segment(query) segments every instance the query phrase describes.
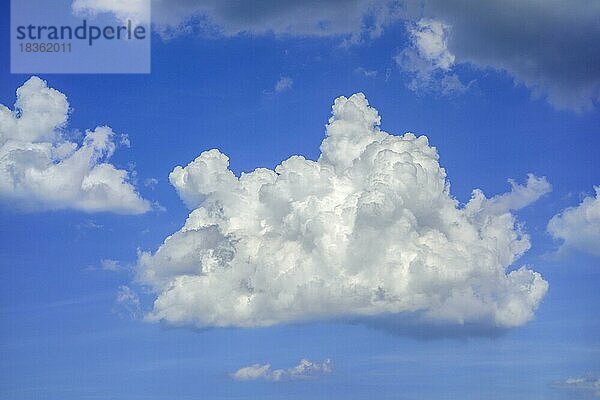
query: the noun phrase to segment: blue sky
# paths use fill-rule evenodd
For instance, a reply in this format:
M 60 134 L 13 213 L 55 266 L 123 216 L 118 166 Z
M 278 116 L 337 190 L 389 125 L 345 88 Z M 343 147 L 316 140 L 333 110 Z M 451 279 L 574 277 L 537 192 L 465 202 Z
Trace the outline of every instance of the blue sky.
M 183 11 L 197 17 L 199 12 L 221 31 L 208 33 L 191 21 L 192 33 L 178 32 L 174 37 L 152 36 L 152 74 L 38 74 L 50 86 L 67 96 L 71 110 L 64 134 L 81 145 L 81 132 L 103 125 L 129 137 L 131 146 L 119 145 L 109 162 L 118 170 L 126 170 L 138 196 L 152 204 L 150 212 L 114 214 L 114 204 L 97 211 L 68 202 L 45 205 L 43 195 L 27 192 L 36 205 L 23 210 L 18 205 L 29 200 L 9 191 L 0 194 L 0 231 L 2 263 L 0 285 L 0 397 L 8 399 L 307 399 L 582 399 L 599 396 L 593 385 L 600 376 L 600 321 L 597 316 L 600 260 L 594 241 L 600 238 L 600 216 L 561 218 L 561 231 L 549 232 L 548 222 L 568 208 L 595 201 L 594 185 L 600 185 L 600 122 L 598 50 L 583 45 L 600 38 L 598 27 L 588 29 L 586 14 L 598 17 L 599 9 L 585 2 L 574 4 L 575 11 L 563 12 L 568 2 L 553 1 L 543 10 L 507 3 L 505 13 L 472 41 L 463 39 L 478 29 L 463 20 L 478 12 L 485 21 L 493 11 L 453 2 L 455 9 L 432 0 L 422 15 L 404 14 L 372 24 L 383 33 L 368 35 L 352 18 L 336 21 L 336 2 L 305 6 L 310 10 L 321 10 L 333 33 L 314 31 L 313 21 L 295 7 L 261 5 L 256 12 L 275 17 L 261 18 L 247 10 L 200 7 Z M 467 204 L 473 189 L 480 188 L 488 198 L 512 191 L 507 178 L 526 188 L 527 173 L 546 178 L 553 190 L 536 194 L 526 207 L 509 208 L 530 238 L 531 249 L 505 268 L 510 272 L 524 265 L 541 274 L 549 286 L 531 318 L 509 327 L 483 321 L 484 336 L 455 325 L 402 322 L 406 313 L 388 315 L 370 307 L 367 317 L 381 317 L 401 328 L 384 330 L 340 307 L 344 312 L 321 310 L 317 317 L 301 308 L 307 318 L 288 318 L 274 307 L 280 319 L 270 326 L 260 326 L 265 316 L 256 311 L 253 327 L 215 312 L 215 319 L 230 321 L 228 328 L 212 324 L 200 304 L 182 300 L 188 317 L 179 318 L 162 309 L 162 321 L 148 322 L 142 316 L 152 314 L 154 299 L 169 292 L 157 282 L 138 278 L 146 269 L 163 268 L 157 256 L 144 265 L 142 251 L 154 255 L 166 237 L 180 231 L 191 211 L 177 194 L 194 188 L 172 186 L 168 176 L 176 166 L 185 166 L 206 150 L 217 149 L 228 156 L 233 174 L 274 167 L 295 154 L 317 161 L 334 99 L 362 92 L 381 117 L 381 129 L 396 136 L 409 132 L 428 137 L 430 145 L 436 147 L 454 198 Z M 31 76 L 10 73 L 8 2 L 3 2 L 0 20 L 0 103 L 13 110 L 16 92 Z M 307 377 L 277 380 L 262 376 L 242 382 L 229 375 L 246 366 L 271 364 L 271 370 L 292 368 L 305 358 L 318 365 Z M 417 33 L 437 34 L 433 21 L 439 21 L 447 48 L 430 50 Z M 541 29 L 547 15 L 562 15 L 563 22 L 581 21 L 574 34 L 557 24 L 551 32 Z M 504 22 L 519 13 L 531 18 L 531 31 L 543 41 L 530 43 L 529 31 Z M 508 43 L 516 35 L 524 35 L 514 54 L 531 55 L 532 71 L 515 62 Z M 427 65 L 397 63 L 397 56 L 413 50 Z M 439 85 L 447 76 L 456 76 L 463 86 L 445 94 Z M 557 51 L 572 48 L 572 53 L 552 60 L 541 45 Z M 358 21 L 377 19 L 356 6 Z M 0 119 L 0 134 L 12 135 L 7 120 Z M 334 369 L 325 373 L 317 367 L 330 358 Z M 276 85 L 283 77 L 294 83 L 276 92 Z M 154 22 L 169 27 L 176 15 Z M 449 67 L 441 62 L 448 53 L 455 58 Z M 494 57 L 479 50 L 485 40 Z M 382 241 L 398 239 L 382 229 Z M 576 68 L 577 63 L 590 66 L 585 74 Z M 560 78 L 572 68 L 572 79 Z

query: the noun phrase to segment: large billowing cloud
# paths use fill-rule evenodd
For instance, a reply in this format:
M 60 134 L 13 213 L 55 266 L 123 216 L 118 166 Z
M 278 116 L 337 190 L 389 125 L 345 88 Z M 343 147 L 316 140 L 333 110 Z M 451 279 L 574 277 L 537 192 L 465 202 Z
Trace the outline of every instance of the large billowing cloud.
M 17 98 L 13 111 L 0 104 L 0 201 L 10 207 L 26 211 L 53 209 L 75 209 L 88 212 L 107 211 L 125 214 L 139 214 L 150 210 L 150 203 L 140 197 L 128 180 L 128 171 L 117 169 L 107 161 L 116 149 L 115 134 L 108 126 L 100 126 L 92 131 L 87 130 L 81 146 L 64 138 L 64 130 L 68 122 L 69 105 L 65 95 L 47 86 L 46 82 L 37 77 L 33 77 L 17 90 Z M 125 144 L 129 141 L 123 136 Z
M 152 288 L 157 297 L 146 319 L 202 327 L 250 327 L 322 319 L 356 318 L 418 314 L 423 321 L 450 325 L 476 324 L 493 328 L 517 327 L 531 319 L 548 286 L 539 273 L 513 264 L 530 246 L 528 236 L 521 232 L 510 210 L 523 207 L 551 189 L 545 179 L 530 175 L 525 186 L 514 184 L 511 193 L 487 199 L 478 189 L 465 207 L 451 196 L 445 170 L 438 163 L 438 153 L 425 136 L 393 136 L 379 129 L 380 117 L 361 93 L 336 99 L 317 162 L 298 156 L 290 157 L 273 170 L 261 168 L 237 177 L 228 168 L 228 158 L 217 150 L 206 151 L 185 167 L 176 167 L 169 177 L 184 202 L 193 210 L 182 228 L 165 240 L 155 253 L 140 253 L 137 270 L 139 281 Z
M 550 221 L 547 228 L 550 234 L 556 239 L 564 241 L 559 251 L 574 250 L 582 251 L 596 256 L 600 256 L 600 186 L 594 188 L 597 195 L 585 197 L 581 203 L 577 206 L 568 208 L 553 217 Z

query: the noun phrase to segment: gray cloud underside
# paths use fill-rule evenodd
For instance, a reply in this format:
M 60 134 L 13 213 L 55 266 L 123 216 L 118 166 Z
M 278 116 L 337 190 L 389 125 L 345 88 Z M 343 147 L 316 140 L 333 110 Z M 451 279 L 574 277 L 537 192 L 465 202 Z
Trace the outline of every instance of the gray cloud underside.
M 550 0 L 542 2 L 535 0 L 480 1 L 458 0 L 414 0 L 398 1 L 376 0 L 294 0 L 282 1 L 270 0 L 249 2 L 229 0 L 153 0 L 152 4 L 154 24 L 165 36 L 195 31 L 205 34 L 231 36 L 241 34 L 261 35 L 267 33 L 290 36 L 341 36 L 357 43 L 366 38 L 378 37 L 392 23 L 407 23 L 408 27 L 422 19 L 438 21 L 449 26 L 448 48 L 456 58 L 456 64 L 468 63 L 479 68 L 489 68 L 505 71 L 517 82 L 526 85 L 537 96 L 545 97 L 554 107 L 579 111 L 593 109 L 600 96 L 600 26 L 600 2 L 585 0 Z M 117 3 L 111 0 L 74 0 L 73 6 L 76 11 L 112 11 L 121 16 L 131 13 L 137 0 L 127 3 Z M 455 74 L 443 75 L 446 81 L 439 84 L 440 90 L 453 93 L 465 90 Z

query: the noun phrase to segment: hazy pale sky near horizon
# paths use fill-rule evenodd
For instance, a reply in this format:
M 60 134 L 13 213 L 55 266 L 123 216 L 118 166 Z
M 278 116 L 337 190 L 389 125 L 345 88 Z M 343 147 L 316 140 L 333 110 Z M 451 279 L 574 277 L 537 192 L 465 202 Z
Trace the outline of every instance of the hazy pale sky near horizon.
M 600 320 L 598 316 L 600 263 L 600 3 L 585 1 L 412 1 L 388 2 L 379 0 L 250 2 L 173 0 L 153 3 L 152 74 L 11 74 L 9 47 L 0 48 L 0 276 L 0 397 L 8 399 L 364 399 L 591 399 L 600 397 Z M 73 13 L 113 13 L 120 18 L 136 12 L 138 1 L 73 0 Z M 9 2 L 4 1 L 0 14 L 0 33 L 7 44 L 10 31 Z

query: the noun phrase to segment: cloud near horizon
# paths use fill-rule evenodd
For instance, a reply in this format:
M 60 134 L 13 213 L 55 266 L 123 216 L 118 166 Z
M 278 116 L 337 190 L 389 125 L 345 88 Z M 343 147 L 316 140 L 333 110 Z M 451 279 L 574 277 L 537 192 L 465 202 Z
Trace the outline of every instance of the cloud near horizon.
M 451 196 L 445 170 L 438 163 L 438 153 L 425 136 L 389 134 L 379 129 L 380 117 L 362 93 L 336 98 L 317 162 L 298 156 L 291 157 L 273 170 L 262 168 L 236 177 L 228 167 L 228 158 L 216 149 L 206 151 L 185 167 L 177 166 L 168 177 L 191 212 L 183 227 L 165 240 L 157 251 L 139 253 L 136 280 L 152 289 L 156 296 L 152 311 L 146 315 L 146 320 L 201 327 L 252 327 L 315 320 L 381 316 L 391 319 L 419 312 L 425 322 L 453 325 L 474 324 L 500 329 L 520 326 L 530 320 L 549 286 L 539 273 L 513 264 L 531 245 L 510 211 L 526 206 L 551 189 L 546 179 L 530 175 L 525 185 L 513 183 L 510 193 L 488 198 L 478 189 L 465 207 Z
M 600 398 L 600 377 L 592 375 L 586 375 L 588 376 L 576 377 L 571 377 L 559 382 L 553 384 L 554 388 L 565 390 L 569 392 L 578 398 Z
M 264 380 L 274 382 L 315 379 L 325 375 L 331 374 L 333 370 L 333 363 L 331 359 L 327 359 L 320 363 L 311 361 L 307 359 L 302 359 L 299 364 L 293 367 L 285 369 L 278 369 L 272 370 L 270 364 L 256 364 L 246 367 L 241 368 L 235 372 L 230 374 L 231 378 L 238 381 L 245 381 Z
M 69 113 L 69 104 L 65 95 L 48 86 L 46 82 L 34 76 L 17 89 L 17 97 L 13 111 L 0 103 L 0 202 L 9 208 L 26 211 L 73 209 L 89 212 L 107 211 L 122 214 L 140 214 L 151 210 L 151 204 L 139 195 L 129 180 L 129 172 L 119 169 L 107 162 L 116 150 L 116 135 L 109 126 L 100 126 L 86 132 L 81 145 L 68 140 L 65 136 Z M 125 136 L 120 142 L 126 146 L 129 141 Z

